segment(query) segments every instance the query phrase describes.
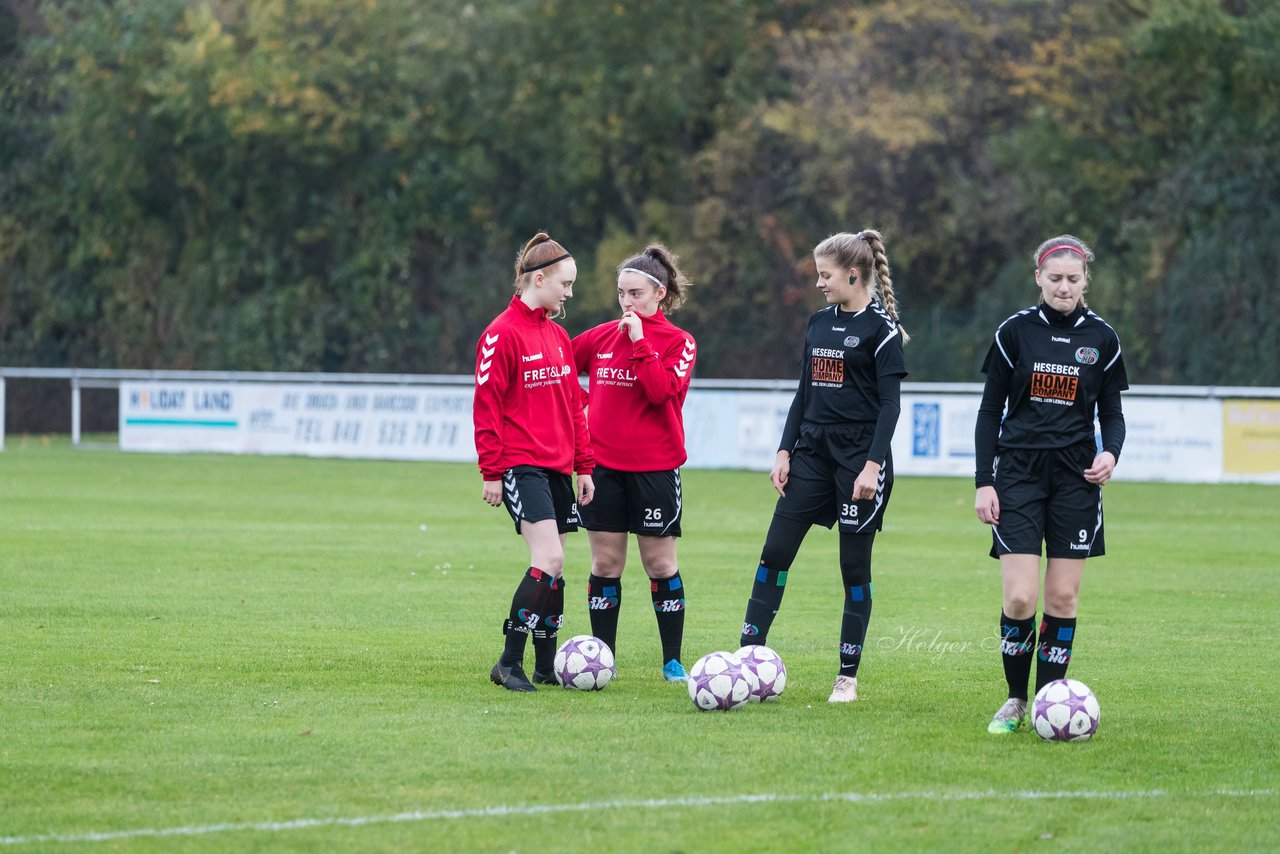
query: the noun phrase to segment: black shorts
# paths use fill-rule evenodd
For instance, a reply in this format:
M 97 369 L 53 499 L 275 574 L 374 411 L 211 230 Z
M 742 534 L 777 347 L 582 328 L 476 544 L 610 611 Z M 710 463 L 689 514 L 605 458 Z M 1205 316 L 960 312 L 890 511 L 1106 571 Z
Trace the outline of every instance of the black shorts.
M 506 471 L 503 476 L 503 503 L 515 524 L 515 529 L 519 534 L 522 520 L 533 523 L 555 518 L 560 533 L 569 533 L 577 530 L 579 522 L 578 511 L 572 479 L 568 474 L 533 466 L 517 466 Z
M 873 422 L 825 426 L 804 424 L 790 461 L 790 472 L 784 495 L 778 499 L 775 510 L 776 515 L 829 528 L 838 522 L 841 533 L 868 533 L 880 530 L 893 487 L 893 469 L 891 455 L 887 456 L 880 472 L 876 495 L 870 499 L 852 501 L 854 483 L 865 465 L 875 426 Z
M 640 536 L 677 537 L 681 536 L 682 500 L 680 469 L 646 472 L 628 472 L 597 465 L 593 473 L 595 492 L 594 500 L 580 511 L 582 527 L 590 531 L 633 533 Z
M 1104 555 L 1102 488 L 1085 480 L 1082 472 L 1092 465 L 1097 450 L 1092 443 L 1082 443 L 1066 448 L 1044 449 L 1007 449 L 996 458 L 995 486 L 999 503 L 999 525 L 992 528 L 992 557 L 1008 554 L 1042 554 L 1042 543 L 1046 557 L 1080 559 Z

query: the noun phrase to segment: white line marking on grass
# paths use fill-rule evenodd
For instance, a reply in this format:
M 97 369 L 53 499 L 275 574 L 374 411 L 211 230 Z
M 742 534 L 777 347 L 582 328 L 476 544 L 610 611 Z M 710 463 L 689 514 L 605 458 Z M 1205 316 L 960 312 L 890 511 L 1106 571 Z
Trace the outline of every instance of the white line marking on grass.
M 19 845 L 52 842 L 99 842 L 148 837 L 196 836 L 239 831 L 277 832 L 336 826 L 358 827 L 367 825 L 456 819 L 528 816 L 606 810 L 692 808 L 747 804 L 839 802 L 867 804 L 895 801 L 952 801 L 1068 799 L 1101 800 L 1151 799 L 1172 796 L 1198 798 L 1215 796 L 1232 797 L 1269 797 L 1277 795 L 1274 789 L 1223 789 L 1205 792 L 1176 792 L 1154 789 L 1125 791 L 1026 791 L 1000 792 L 992 790 L 967 792 L 829 793 L 807 795 L 774 793 L 659 799 L 598 801 L 567 804 L 502 805 L 467 809 L 439 810 L 418 810 L 393 814 L 350 817 L 306 818 L 283 821 L 229 823 L 82 833 L 0 837 L 0 845 Z

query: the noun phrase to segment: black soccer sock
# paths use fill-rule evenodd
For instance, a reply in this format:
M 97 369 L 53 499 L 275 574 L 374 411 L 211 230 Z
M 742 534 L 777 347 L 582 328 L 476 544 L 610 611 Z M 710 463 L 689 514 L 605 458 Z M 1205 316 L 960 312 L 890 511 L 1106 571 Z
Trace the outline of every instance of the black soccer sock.
M 839 647 L 840 675 L 856 677 L 861 658 L 872 607 L 871 557 L 874 533 L 864 534 L 840 533 L 840 562 L 844 593 L 844 606 Z
M 554 659 L 557 648 L 558 631 L 562 624 L 564 613 L 564 577 L 551 579 L 550 586 L 540 627 L 534 631 L 535 670 L 542 674 L 552 674 Z
M 592 634 L 605 643 L 616 656 L 616 635 L 620 608 L 622 587 L 620 578 L 606 578 L 591 574 L 589 578 L 588 591 L 589 612 Z
M 1070 661 L 1077 618 L 1059 618 L 1044 612 L 1040 628 L 1040 636 L 1038 649 L 1036 675 L 1036 692 L 1049 682 L 1065 678 Z
M 651 596 L 655 612 L 662 648 L 663 663 L 673 659 L 680 660 L 685 612 L 685 592 L 679 570 L 670 578 L 650 580 Z
M 1008 617 L 1002 610 L 1000 621 L 1001 655 L 1010 699 L 1020 699 L 1024 701 L 1028 699 L 1028 683 L 1032 660 L 1031 652 L 1036 645 L 1035 615 L 1020 620 Z
M 765 644 L 768 633 L 780 607 L 790 567 L 811 524 L 775 515 L 770 524 L 748 603 L 739 645 Z
M 534 629 L 538 628 L 550 591 L 551 574 L 531 566 L 521 580 L 513 597 L 509 617 L 504 625 L 505 647 L 499 660 L 502 665 L 508 667 L 522 665 L 527 638 Z

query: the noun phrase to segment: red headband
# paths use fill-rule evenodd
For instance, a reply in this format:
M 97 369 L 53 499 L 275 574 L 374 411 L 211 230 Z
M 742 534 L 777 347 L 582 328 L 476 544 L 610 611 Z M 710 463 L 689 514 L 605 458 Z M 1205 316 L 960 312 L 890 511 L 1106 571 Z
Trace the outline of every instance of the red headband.
M 1076 253 L 1084 260 L 1087 265 L 1089 259 L 1085 253 L 1081 249 L 1069 244 L 1062 244 L 1053 247 L 1045 251 L 1040 257 L 1037 263 L 1037 270 L 1041 267 L 1045 258 L 1054 253 L 1061 250 L 1068 250 Z

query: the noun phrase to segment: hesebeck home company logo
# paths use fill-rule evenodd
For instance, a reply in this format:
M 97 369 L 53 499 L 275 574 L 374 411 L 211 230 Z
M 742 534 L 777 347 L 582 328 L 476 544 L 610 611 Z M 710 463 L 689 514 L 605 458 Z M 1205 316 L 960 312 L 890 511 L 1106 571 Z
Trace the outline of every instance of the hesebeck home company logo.
M 1075 357 L 1076 361 L 1082 364 L 1091 365 L 1098 362 L 1100 354 L 1096 348 L 1086 347 L 1082 347 L 1076 350 Z

